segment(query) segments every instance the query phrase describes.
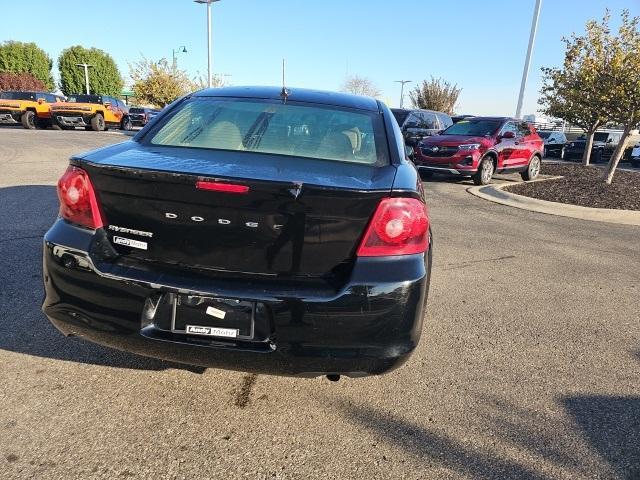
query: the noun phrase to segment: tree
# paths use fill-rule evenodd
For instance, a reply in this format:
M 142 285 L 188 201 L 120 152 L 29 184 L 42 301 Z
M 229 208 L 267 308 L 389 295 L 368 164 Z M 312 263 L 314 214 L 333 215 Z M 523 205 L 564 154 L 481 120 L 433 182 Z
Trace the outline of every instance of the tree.
M 120 96 L 124 83 L 116 64 L 112 57 L 102 50 L 95 48 L 85 48 L 81 46 L 72 46 L 62 51 L 58 60 L 61 90 L 67 95 L 77 93 L 82 93 L 86 91 L 84 69 L 76 65 L 85 63 L 93 66 L 89 68 L 89 87 L 90 93 L 114 96 Z
M 46 52 L 40 48 L 34 43 L 26 43 L 14 41 L 8 41 L 0 45 L 0 72 L 19 74 L 26 73 L 30 74 L 41 82 L 47 90 L 54 90 L 54 82 L 51 74 L 52 64 L 52 60 Z
M 543 68 L 543 85 L 539 102 L 542 107 L 542 112 L 551 116 L 561 118 L 583 129 L 586 135 L 586 142 L 582 162 L 585 166 L 589 164 L 594 134 L 597 129 L 609 121 L 605 106 L 609 93 L 607 83 L 607 72 L 611 67 L 613 52 L 609 27 L 609 13 L 607 12 L 600 23 L 594 20 L 587 22 L 585 35 L 581 36 L 574 34 L 569 38 L 562 39 L 566 47 L 565 56 L 562 68 Z
M 137 100 L 142 103 L 163 107 L 170 103 L 179 97 L 194 89 L 194 85 L 185 72 L 171 66 L 167 60 L 163 58 L 156 62 L 147 59 L 143 57 L 140 61 L 130 66 L 130 76 L 133 82 L 133 91 Z
M 380 96 L 381 92 L 372 81 L 365 77 L 361 77 L 357 75 L 347 76 L 342 86 L 341 91 L 358 95 L 374 97 Z
M 427 109 L 446 113 L 452 115 L 462 89 L 442 79 L 431 77 L 429 81 L 423 80 L 422 84 L 415 87 L 409 93 L 412 104 L 415 108 Z
M 21 91 L 42 91 L 46 90 L 45 84 L 40 80 L 36 78 L 31 74 L 27 73 L 22 73 L 18 74 L 14 73 L 0 73 L 0 91 L 16 90 Z
M 608 78 L 606 83 L 608 96 L 605 103 L 605 107 L 611 120 L 623 126 L 623 133 L 620 141 L 611 157 L 603 177 L 606 184 L 611 184 L 616 168 L 627 146 L 631 131 L 640 127 L 640 32 L 638 28 L 640 24 L 640 17 L 630 17 L 627 9 L 622 14 L 622 21 L 617 36 L 612 41 L 614 51 L 610 67 L 606 74 Z
M 205 76 L 199 74 L 193 78 L 191 82 L 192 84 L 191 90 L 195 91 L 204 89 L 209 87 Z M 216 88 L 223 87 L 227 85 L 225 78 L 221 75 L 212 74 L 212 88 Z

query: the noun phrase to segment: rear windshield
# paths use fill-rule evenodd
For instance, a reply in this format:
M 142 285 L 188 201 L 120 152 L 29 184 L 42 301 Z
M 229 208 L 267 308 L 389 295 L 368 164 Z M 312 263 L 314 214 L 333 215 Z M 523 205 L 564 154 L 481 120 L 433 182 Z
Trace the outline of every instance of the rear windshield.
M 445 135 L 481 136 L 486 136 L 494 134 L 500 126 L 501 122 L 497 120 L 477 120 L 474 119 L 470 120 L 462 120 L 454 124 L 441 133 Z
M 85 95 L 70 95 L 67 100 L 68 102 L 77 103 L 95 103 L 102 104 L 102 96 L 98 95 L 89 95 L 83 94 Z
M 131 107 L 129 110 L 130 113 L 144 113 L 144 108 L 135 107 Z
M 386 140 L 381 118 L 377 113 L 322 105 L 274 102 L 262 100 L 196 97 L 186 101 L 160 123 L 152 134 L 150 143 L 157 145 L 277 154 L 374 165 L 388 163 Z
M 37 94 L 34 92 L 2 92 L 0 95 L 0 99 L 17 100 L 31 100 L 35 101 Z

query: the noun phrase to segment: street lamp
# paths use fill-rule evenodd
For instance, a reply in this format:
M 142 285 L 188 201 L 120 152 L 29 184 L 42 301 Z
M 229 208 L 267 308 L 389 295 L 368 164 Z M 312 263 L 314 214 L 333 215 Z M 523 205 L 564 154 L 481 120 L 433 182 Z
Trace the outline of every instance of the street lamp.
M 412 81 L 410 80 L 397 80 L 399 81 L 395 81 L 395 83 L 399 83 L 401 84 L 401 88 L 400 101 L 399 108 L 403 108 L 404 89 L 404 85 L 408 83 L 412 83 Z
M 542 0 L 536 0 L 532 21 L 528 46 L 522 77 L 520 90 L 517 105 L 515 117 L 519 119 L 521 118 L 521 113 L 523 102 L 524 94 L 527 82 L 531 58 L 536 35 L 540 11 Z
M 221 0 L 193 0 L 197 3 L 202 4 L 207 4 L 207 27 L 208 49 L 208 87 L 210 88 L 212 85 L 212 52 L 211 29 L 211 4 Z
M 177 65 L 176 53 L 187 53 L 186 45 L 185 47 L 184 45 L 178 47 L 176 51 L 176 49 L 172 49 L 173 67 L 175 69 Z
M 84 69 L 85 76 L 86 92 L 87 96 L 89 93 L 90 95 L 89 82 L 88 68 L 94 66 L 92 65 L 84 63 L 81 64 L 76 64 L 76 66 L 83 67 Z

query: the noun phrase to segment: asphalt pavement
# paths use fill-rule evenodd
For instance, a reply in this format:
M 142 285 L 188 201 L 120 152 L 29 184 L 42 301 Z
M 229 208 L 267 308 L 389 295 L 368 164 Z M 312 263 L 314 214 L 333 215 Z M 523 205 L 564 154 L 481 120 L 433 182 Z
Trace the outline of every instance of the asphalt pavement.
M 444 177 L 425 183 L 434 233 L 434 268 L 422 340 L 407 365 L 385 376 L 342 380 L 280 378 L 209 369 L 204 371 L 115 351 L 61 336 L 42 315 L 41 238 L 57 213 L 55 182 L 64 170 L 69 154 L 128 139 L 120 134 L 79 131 L 28 131 L 17 128 L 0 128 L 0 404 L 0 479 L 182 478 L 371 479 L 640 479 L 640 228 L 537 214 L 489 202 L 466 193 L 467 182 Z

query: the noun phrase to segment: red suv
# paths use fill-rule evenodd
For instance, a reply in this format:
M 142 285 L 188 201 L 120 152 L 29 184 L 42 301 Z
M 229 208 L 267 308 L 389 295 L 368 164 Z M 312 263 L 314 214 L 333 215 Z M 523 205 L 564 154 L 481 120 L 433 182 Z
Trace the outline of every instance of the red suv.
M 543 141 L 536 132 L 534 127 L 520 120 L 506 117 L 474 117 L 462 120 L 452 125 L 438 135 L 425 138 L 414 149 L 414 162 L 420 171 L 428 175 L 436 172 L 470 176 L 476 185 L 485 185 L 489 183 L 494 173 L 506 173 L 519 172 L 524 180 L 533 180 L 539 175 L 543 148 Z

